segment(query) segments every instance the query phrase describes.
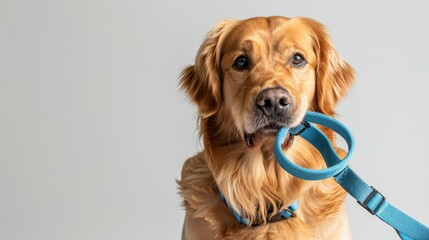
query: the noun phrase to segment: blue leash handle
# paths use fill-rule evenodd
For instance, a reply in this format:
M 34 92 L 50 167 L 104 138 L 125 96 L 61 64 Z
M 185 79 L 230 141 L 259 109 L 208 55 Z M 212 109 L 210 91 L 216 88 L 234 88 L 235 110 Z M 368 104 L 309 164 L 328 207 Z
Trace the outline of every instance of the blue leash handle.
M 389 203 L 383 195 L 374 188 L 365 183 L 348 165 L 349 160 L 354 148 L 354 140 L 352 135 L 348 128 L 337 120 L 322 114 L 314 112 L 307 112 L 302 124 L 292 129 L 284 128 L 280 129 L 277 135 L 274 148 L 274 154 L 278 162 L 284 170 L 296 177 L 307 180 L 320 180 L 332 177 L 351 195 L 357 200 L 359 204 L 371 213 L 395 229 L 402 240 L 429 240 L 429 228 L 404 213 Z M 316 147 L 323 157 L 327 165 L 326 169 L 310 169 L 299 166 L 290 161 L 283 152 L 282 145 L 288 134 L 292 136 L 299 135 Z M 343 159 L 339 157 L 331 143 L 324 133 L 311 123 L 315 123 L 329 128 L 338 133 L 346 142 L 348 146 L 348 153 Z

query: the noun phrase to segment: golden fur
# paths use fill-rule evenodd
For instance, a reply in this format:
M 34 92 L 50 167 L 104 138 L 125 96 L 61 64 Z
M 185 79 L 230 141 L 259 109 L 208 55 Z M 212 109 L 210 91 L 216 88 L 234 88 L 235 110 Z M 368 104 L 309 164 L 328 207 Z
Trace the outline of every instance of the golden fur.
M 269 17 L 243 20 L 225 20 L 216 25 L 209 33 L 198 52 L 195 65 L 187 67 L 183 72 L 181 79 L 181 85 L 198 107 L 201 134 L 204 144 L 204 150 L 188 160 L 184 165 L 181 178 L 178 182 L 186 211 L 182 239 L 351 239 L 345 208 L 345 192 L 331 179 L 320 181 L 304 181 L 291 176 L 278 165 L 273 155 L 274 133 L 260 134 L 252 147 L 247 144 L 242 135 L 259 131 L 256 121 L 255 98 L 264 89 L 281 87 L 289 92 L 294 102 L 286 124 L 290 127 L 295 126 L 301 122 L 307 110 L 317 111 L 332 116 L 337 102 L 341 99 L 353 81 L 354 74 L 352 68 L 338 56 L 323 26 L 312 19 L 300 18 Z M 307 168 L 320 168 L 327 167 L 317 150 L 300 138 L 296 138 L 292 143 L 285 144 L 284 149 L 286 155 L 296 163 Z M 288 206 L 299 199 L 299 206 L 296 217 L 274 223 L 267 222 L 271 216 Z M 231 212 L 221 200 L 219 190 L 235 210 L 240 212 L 252 222 L 261 221 L 265 223 L 257 227 L 244 226 L 236 221 Z M 244 54 L 251 60 L 251 67 L 239 71 L 233 67 L 235 59 Z M 294 67 L 290 60 L 297 52 L 306 59 L 306 65 L 302 67 Z M 322 129 L 333 142 L 335 136 L 330 130 Z

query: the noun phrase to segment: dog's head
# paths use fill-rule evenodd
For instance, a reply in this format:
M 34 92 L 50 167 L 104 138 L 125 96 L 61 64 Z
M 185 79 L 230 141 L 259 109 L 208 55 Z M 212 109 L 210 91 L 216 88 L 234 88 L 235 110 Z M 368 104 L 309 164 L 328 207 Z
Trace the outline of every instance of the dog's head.
M 353 80 L 353 70 L 348 64 L 340 59 L 329 38 L 323 25 L 313 20 L 305 18 L 298 18 L 270 17 L 268 18 L 255 18 L 244 20 L 226 20 L 221 22 L 210 31 L 198 52 L 195 65 L 187 67 L 182 74 L 181 83 L 198 107 L 201 119 L 207 119 L 221 114 L 224 124 L 230 124 L 229 131 L 235 131 L 242 141 L 250 147 L 261 145 L 268 136 L 272 136 L 282 126 L 294 127 L 301 122 L 307 110 L 317 111 L 333 116 L 336 104 L 346 91 Z

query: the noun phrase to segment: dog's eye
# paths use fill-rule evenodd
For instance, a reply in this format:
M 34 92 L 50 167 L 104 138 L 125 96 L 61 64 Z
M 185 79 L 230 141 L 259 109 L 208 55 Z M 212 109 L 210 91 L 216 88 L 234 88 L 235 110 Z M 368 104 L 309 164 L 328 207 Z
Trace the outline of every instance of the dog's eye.
M 294 67 L 303 67 L 306 63 L 306 61 L 303 56 L 299 54 L 296 54 L 292 57 L 291 62 Z
M 249 68 L 250 66 L 250 61 L 248 57 L 246 56 L 240 55 L 242 56 L 237 57 L 233 65 L 233 67 L 237 70 L 244 70 Z

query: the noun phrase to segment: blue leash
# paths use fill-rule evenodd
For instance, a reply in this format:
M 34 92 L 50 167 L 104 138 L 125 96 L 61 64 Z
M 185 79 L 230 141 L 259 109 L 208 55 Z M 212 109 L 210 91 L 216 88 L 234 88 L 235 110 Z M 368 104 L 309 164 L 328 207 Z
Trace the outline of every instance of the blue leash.
M 296 127 L 291 129 L 285 128 L 280 129 L 277 135 L 274 148 L 274 153 L 277 160 L 284 170 L 296 177 L 307 180 L 320 180 L 332 177 L 351 195 L 357 200 L 359 204 L 371 213 L 395 229 L 402 240 L 429 240 L 429 228 L 404 213 L 389 203 L 383 195 L 374 188 L 365 183 L 355 172 L 350 169 L 348 162 L 354 149 L 354 140 L 350 131 L 341 123 L 335 119 L 319 113 L 313 112 L 307 112 L 303 123 Z M 301 136 L 317 148 L 322 155 L 327 165 L 327 168 L 318 170 L 304 168 L 294 164 L 285 156 L 282 149 L 282 144 L 289 133 L 292 136 Z M 344 138 L 348 146 L 348 154 L 342 159 L 338 156 L 326 135 L 311 123 L 315 123 L 330 128 Z

